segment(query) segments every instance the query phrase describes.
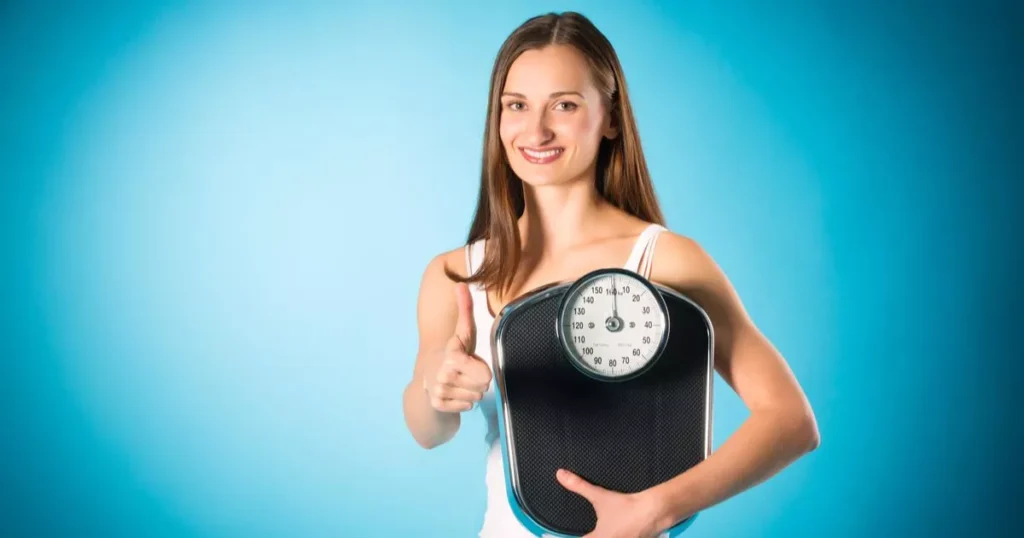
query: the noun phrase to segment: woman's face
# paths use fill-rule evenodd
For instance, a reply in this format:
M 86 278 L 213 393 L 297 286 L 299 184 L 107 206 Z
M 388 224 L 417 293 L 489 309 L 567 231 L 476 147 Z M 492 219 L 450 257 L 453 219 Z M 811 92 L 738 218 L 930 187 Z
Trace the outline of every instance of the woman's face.
M 593 169 L 602 137 L 616 136 L 600 94 L 593 84 L 585 58 L 573 46 L 553 45 L 542 49 L 525 51 L 511 65 L 501 97 L 500 137 L 512 169 L 522 180 L 531 185 L 547 185 L 572 181 Z

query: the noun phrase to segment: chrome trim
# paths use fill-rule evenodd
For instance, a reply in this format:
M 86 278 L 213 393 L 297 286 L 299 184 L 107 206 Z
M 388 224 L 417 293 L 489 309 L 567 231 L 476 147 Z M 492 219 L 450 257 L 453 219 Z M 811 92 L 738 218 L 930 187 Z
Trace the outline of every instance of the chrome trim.
M 690 303 L 704 318 L 709 340 L 706 377 L 707 381 L 706 387 L 705 446 L 705 460 L 710 456 L 713 444 L 712 439 L 713 431 L 712 424 L 713 414 L 712 410 L 713 402 L 713 391 L 715 368 L 715 347 L 714 328 L 709 315 L 699 304 L 685 295 L 665 285 L 652 282 L 654 286 L 663 292 Z

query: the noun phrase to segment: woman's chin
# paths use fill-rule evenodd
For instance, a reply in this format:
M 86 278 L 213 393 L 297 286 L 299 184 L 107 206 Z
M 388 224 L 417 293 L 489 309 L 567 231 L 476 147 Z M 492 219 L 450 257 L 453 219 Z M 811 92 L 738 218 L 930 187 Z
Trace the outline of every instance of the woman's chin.
M 525 183 L 534 187 L 538 187 L 564 184 L 570 179 L 561 171 L 556 169 L 544 170 L 537 166 L 528 166 L 526 170 L 514 170 L 519 178 Z
M 523 182 L 533 187 L 539 187 L 555 185 L 563 183 L 557 176 L 553 177 L 544 175 L 534 175 L 530 176 L 522 177 Z

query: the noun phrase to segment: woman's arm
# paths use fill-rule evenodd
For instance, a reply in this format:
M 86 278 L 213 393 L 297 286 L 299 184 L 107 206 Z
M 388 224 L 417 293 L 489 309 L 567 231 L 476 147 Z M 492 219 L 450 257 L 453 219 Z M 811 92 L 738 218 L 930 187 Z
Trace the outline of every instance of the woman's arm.
M 423 273 L 417 304 L 417 320 L 419 336 L 419 347 L 412 376 L 403 393 L 403 411 L 407 427 L 418 444 L 424 448 L 430 449 L 445 443 L 452 439 L 460 427 L 460 413 L 442 413 L 433 407 L 424 386 L 424 379 L 436 373 L 444 356 L 445 345 L 455 331 L 458 314 L 458 309 L 454 296 L 454 285 L 444 272 L 445 262 L 456 257 L 462 248 L 439 255 L 432 260 Z M 449 263 L 449 267 L 458 272 L 463 263 Z
M 659 528 L 668 528 L 695 513 L 721 502 L 768 479 L 806 453 L 818 447 L 820 439 L 813 410 L 784 358 L 753 323 L 728 279 L 707 253 L 694 240 L 663 231 L 656 248 L 651 280 L 667 285 L 687 295 L 703 307 L 711 319 L 715 333 L 715 368 L 750 410 L 750 416 L 732 436 L 704 461 L 684 473 L 642 493 L 658 507 L 657 512 L 662 515 Z

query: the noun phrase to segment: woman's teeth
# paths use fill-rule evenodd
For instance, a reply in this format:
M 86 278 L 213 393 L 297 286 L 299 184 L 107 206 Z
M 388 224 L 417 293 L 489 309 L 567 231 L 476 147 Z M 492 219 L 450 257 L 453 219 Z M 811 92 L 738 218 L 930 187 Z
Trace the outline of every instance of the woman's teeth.
M 521 152 L 528 161 L 533 163 L 544 164 L 554 160 L 565 150 L 562 148 L 556 148 L 543 151 L 539 151 L 523 148 L 521 148 Z

